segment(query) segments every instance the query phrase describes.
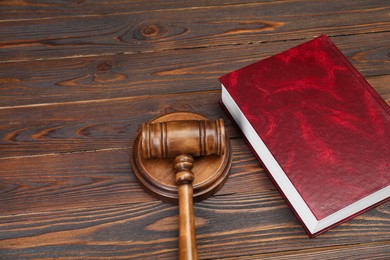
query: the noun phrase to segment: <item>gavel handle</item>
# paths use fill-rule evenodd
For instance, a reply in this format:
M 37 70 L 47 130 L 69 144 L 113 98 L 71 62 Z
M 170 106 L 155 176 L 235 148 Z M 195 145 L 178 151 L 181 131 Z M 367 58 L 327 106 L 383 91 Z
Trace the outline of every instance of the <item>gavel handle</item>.
M 179 260 L 197 260 L 198 256 L 196 243 L 195 228 L 193 208 L 193 190 L 192 183 L 194 179 L 194 175 L 191 170 L 193 165 L 193 159 L 191 155 L 186 154 L 184 155 L 180 155 L 175 159 L 176 177 L 176 182 L 178 186 L 179 210 L 179 249 L 178 256 Z

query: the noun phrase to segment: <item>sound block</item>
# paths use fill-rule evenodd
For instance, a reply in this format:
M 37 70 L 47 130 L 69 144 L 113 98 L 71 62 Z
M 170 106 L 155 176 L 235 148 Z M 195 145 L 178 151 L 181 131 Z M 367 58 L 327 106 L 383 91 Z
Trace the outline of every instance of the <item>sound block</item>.
M 135 175 L 137 179 L 144 189 L 152 195 L 164 201 L 177 204 L 178 201 L 177 188 L 175 181 L 174 158 L 164 159 L 147 159 L 142 157 L 140 137 L 139 133 L 135 140 L 130 158 L 132 167 Z M 193 197 L 195 202 L 200 201 L 210 196 L 219 190 L 224 184 L 228 177 L 232 162 L 231 142 L 225 134 L 226 141 L 225 150 L 221 156 L 213 155 L 201 157 L 196 157 L 192 171 L 195 177 L 193 184 Z M 208 118 L 198 114 L 187 112 L 177 112 L 161 116 L 150 121 L 149 123 L 154 123 L 184 120 L 208 120 Z

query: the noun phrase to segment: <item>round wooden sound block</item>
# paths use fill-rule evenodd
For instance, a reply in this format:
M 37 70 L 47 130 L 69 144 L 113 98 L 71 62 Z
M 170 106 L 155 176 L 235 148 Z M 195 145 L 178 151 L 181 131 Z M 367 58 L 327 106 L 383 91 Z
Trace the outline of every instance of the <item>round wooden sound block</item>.
M 178 201 L 177 188 L 175 180 L 174 158 L 162 159 L 147 159 L 142 156 L 140 134 L 138 134 L 133 147 L 133 151 L 131 157 L 131 161 L 134 172 L 137 179 L 144 188 L 147 191 L 158 198 L 168 202 L 175 203 Z M 226 142 L 222 155 L 212 155 L 194 158 L 194 167 L 192 168 L 195 178 L 193 182 L 193 195 L 194 201 L 199 201 L 204 199 L 218 191 L 227 179 L 232 162 L 232 154 L 230 141 L 225 134 Z M 177 112 L 164 115 L 150 121 L 149 123 L 156 123 L 172 121 L 189 120 L 208 120 L 208 118 L 198 114 L 187 112 Z

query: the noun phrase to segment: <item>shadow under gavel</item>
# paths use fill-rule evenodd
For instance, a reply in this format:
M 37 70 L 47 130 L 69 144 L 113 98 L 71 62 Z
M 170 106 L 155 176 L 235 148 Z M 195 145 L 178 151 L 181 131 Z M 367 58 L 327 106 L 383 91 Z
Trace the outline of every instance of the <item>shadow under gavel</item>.
M 194 157 L 201 157 L 211 155 L 223 155 L 226 143 L 224 125 L 222 119 L 212 121 L 208 120 L 191 120 L 173 121 L 154 123 L 143 123 L 141 131 L 141 148 L 142 156 L 148 159 L 157 158 L 161 159 L 174 158 L 175 180 L 178 187 L 179 215 L 179 259 L 182 260 L 198 259 L 195 233 L 195 229 L 193 207 L 193 190 L 192 183 L 196 177 L 192 171 L 194 164 Z

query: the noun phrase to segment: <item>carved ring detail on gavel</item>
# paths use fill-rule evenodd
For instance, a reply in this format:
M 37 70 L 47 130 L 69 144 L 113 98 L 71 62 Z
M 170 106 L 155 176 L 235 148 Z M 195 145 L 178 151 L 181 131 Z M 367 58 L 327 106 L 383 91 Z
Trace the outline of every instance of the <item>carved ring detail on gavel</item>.
M 149 159 L 154 158 L 158 158 L 162 159 L 169 158 L 175 158 L 174 165 L 176 172 L 176 183 L 178 187 L 179 213 L 179 259 L 198 259 L 198 255 L 196 246 L 194 216 L 193 211 L 193 189 L 192 184 L 195 177 L 192 170 L 194 163 L 193 157 L 200 157 L 210 155 L 223 155 L 225 148 L 225 132 L 222 119 L 212 121 L 206 120 L 195 120 L 173 121 L 154 123 L 143 123 L 141 131 L 141 138 L 142 156 Z
M 142 126 L 142 140 L 143 156 L 146 158 L 164 158 L 175 157 L 181 154 L 190 154 L 195 157 L 210 155 L 222 155 L 223 151 L 224 151 L 225 139 L 224 127 L 222 119 L 221 119 L 211 121 L 207 120 L 197 120 L 175 121 L 155 123 L 144 123 Z

